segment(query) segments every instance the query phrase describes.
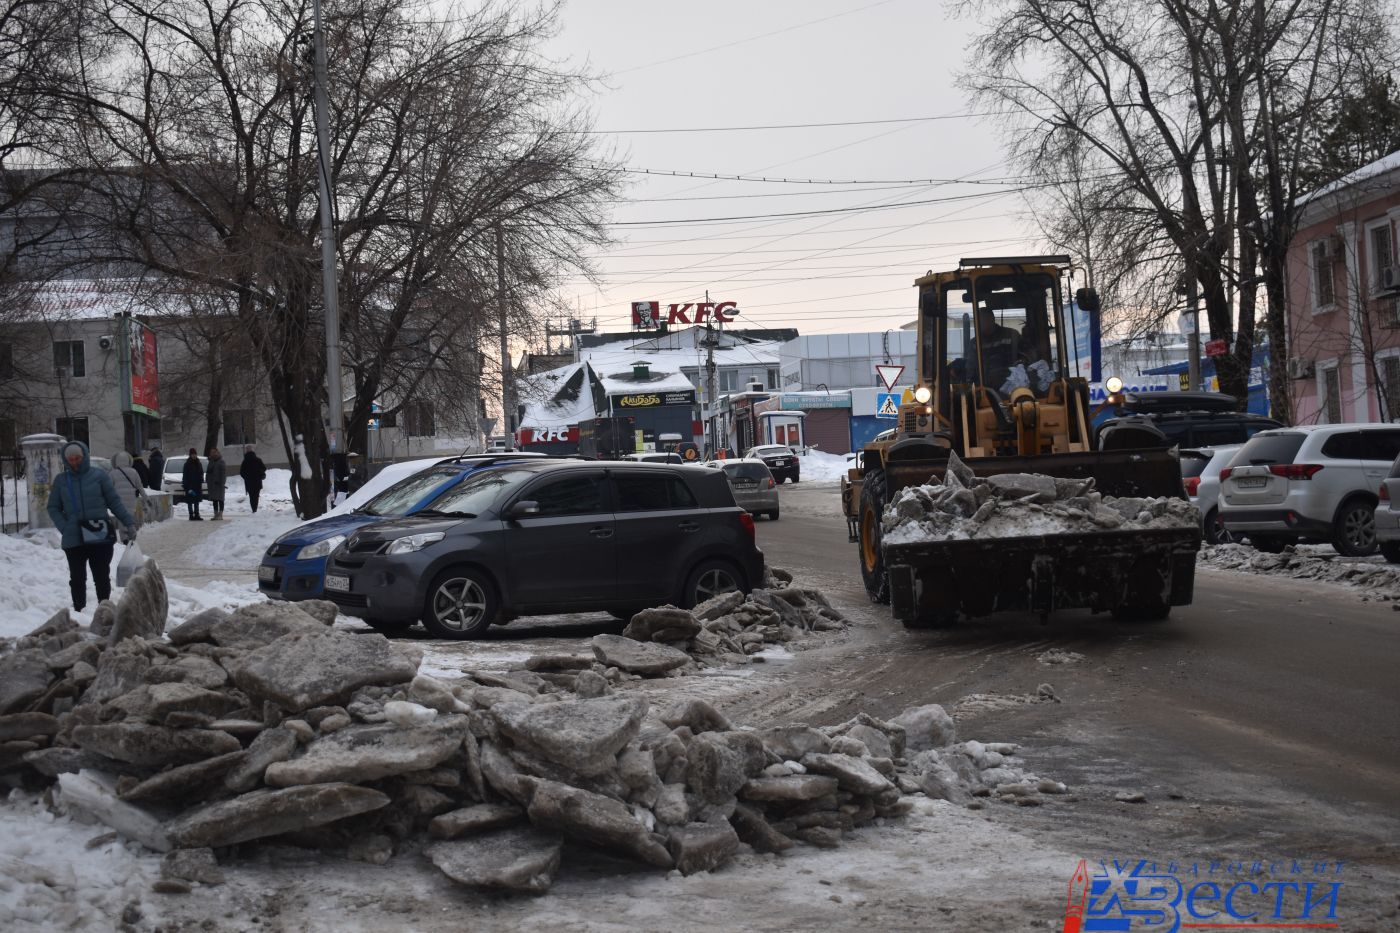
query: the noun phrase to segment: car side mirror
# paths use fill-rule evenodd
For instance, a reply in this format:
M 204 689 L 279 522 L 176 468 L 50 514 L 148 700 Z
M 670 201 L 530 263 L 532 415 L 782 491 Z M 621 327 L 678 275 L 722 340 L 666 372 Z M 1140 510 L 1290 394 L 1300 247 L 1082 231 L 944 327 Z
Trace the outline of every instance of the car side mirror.
M 537 515 L 541 512 L 538 502 L 534 500 L 521 500 L 514 503 L 508 510 L 508 518 L 515 519 L 527 516 Z

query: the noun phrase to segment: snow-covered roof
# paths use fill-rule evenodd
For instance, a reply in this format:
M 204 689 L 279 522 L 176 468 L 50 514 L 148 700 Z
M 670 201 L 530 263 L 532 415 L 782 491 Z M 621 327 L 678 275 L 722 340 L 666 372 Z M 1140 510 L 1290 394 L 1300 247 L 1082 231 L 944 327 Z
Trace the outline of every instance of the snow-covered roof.
M 526 377 L 520 380 L 518 396 L 524 409 L 520 423 L 522 427 L 536 429 L 563 428 L 595 417 L 594 391 L 598 379 L 585 362 L 572 364 Z
M 628 344 L 581 349 L 580 355 L 589 361 L 598 372 L 615 372 L 631 366 L 634 362 L 645 361 L 655 370 L 676 372 L 681 370 L 703 368 L 707 359 L 706 347 L 698 346 L 680 349 L 657 349 Z M 718 348 L 714 352 L 714 360 L 717 367 L 724 368 L 778 366 L 780 361 L 779 342 L 765 341 Z
M 1377 160 L 1298 198 L 1298 203 L 1302 211 L 1301 223 L 1306 224 L 1318 219 L 1317 215 L 1330 208 L 1334 210 L 1342 208 L 1341 201 L 1344 193 L 1353 205 L 1400 190 L 1400 182 L 1390 176 L 1400 173 L 1400 150 Z
M 660 371 L 654 365 L 650 366 L 647 377 L 640 379 L 635 378 L 633 370 L 630 365 L 618 371 L 597 370 L 597 376 L 607 395 L 623 395 L 641 392 L 679 392 L 693 390 L 695 387 L 685 375 L 678 371 Z

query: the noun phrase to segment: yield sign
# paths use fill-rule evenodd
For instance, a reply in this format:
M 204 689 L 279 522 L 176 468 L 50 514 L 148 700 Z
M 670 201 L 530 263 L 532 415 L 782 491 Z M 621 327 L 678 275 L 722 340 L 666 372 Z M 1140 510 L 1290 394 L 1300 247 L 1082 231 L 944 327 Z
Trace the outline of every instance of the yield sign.
M 876 373 L 887 389 L 892 391 L 895 385 L 905 369 L 904 365 L 880 364 L 875 366 Z

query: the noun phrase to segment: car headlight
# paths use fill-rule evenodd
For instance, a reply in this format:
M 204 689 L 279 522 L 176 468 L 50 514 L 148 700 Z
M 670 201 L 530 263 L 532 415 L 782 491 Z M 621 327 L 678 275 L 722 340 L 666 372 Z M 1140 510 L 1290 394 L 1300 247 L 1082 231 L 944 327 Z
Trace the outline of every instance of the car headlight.
M 913 394 L 916 401 L 921 404 L 926 404 L 932 399 L 932 393 L 929 387 L 921 385 L 916 387 Z
M 405 536 L 394 540 L 389 546 L 386 553 L 390 555 L 416 552 L 421 549 L 444 538 L 444 532 L 428 532 Z
M 296 554 L 296 559 L 303 560 L 326 557 L 341 544 L 345 541 L 345 535 L 336 535 L 326 539 L 300 548 Z

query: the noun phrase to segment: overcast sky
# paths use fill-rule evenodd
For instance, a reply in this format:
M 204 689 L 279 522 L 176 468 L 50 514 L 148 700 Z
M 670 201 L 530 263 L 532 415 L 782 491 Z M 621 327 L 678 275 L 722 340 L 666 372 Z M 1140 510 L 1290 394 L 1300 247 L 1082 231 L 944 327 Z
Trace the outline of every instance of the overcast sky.
M 991 119 L 968 117 L 969 101 L 954 85 L 971 25 L 948 16 L 937 0 L 650 0 L 567 0 L 560 34 L 549 49 L 608 75 L 607 88 L 593 103 L 597 125 L 631 169 L 874 183 L 840 185 L 711 180 L 631 174 L 626 198 L 612 213 L 618 244 L 598 258 L 604 282 L 572 281 L 560 289 L 561 298 L 607 331 L 626 327 L 632 300 L 690 301 L 737 301 L 747 326 L 797 326 L 804 334 L 893 329 L 914 318 L 913 278 L 927 270 L 952 267 L 960 257 L 1039 251 L 1013 183 L 987 183 L 1009 178 Z M 724 127 L 904 120 L 950 115 L 954 118 L 847 126 L 725 131 Z M 840 213 L 702 223 L 699 219 L 850 209 Z

